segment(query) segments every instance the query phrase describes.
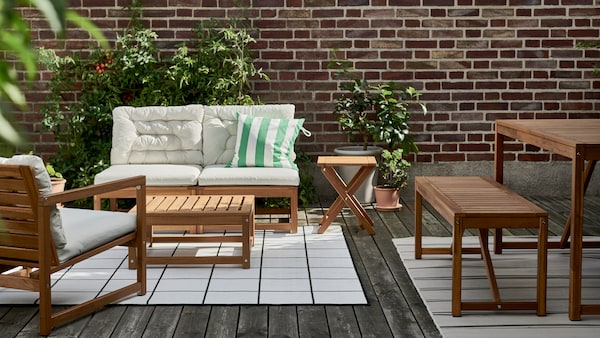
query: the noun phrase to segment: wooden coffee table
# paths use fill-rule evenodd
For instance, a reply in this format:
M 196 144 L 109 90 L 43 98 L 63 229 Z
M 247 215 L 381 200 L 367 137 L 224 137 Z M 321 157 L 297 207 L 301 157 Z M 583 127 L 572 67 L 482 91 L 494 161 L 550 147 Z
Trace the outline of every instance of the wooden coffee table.
M 147 240 L 152 243 L 163 242 L 175 243 L 182 242 L 242 242 L 242 254 L 237 256 L 146 256 L 147 264 L 241 264 L 243 268 L 250 268 L 250 247 L 254 241 L 254 195 L 160 195 L 158 196 L 148 196 L 146 202 L 146 222 L 147 226 L 146 233 Z M 161 225 L 162 230 L 169 226 L 177 227 L 183 225 L 203 225 L 207 231 L 212 226 L 234 225 L 241 227 L 241 235 L 153 235 L 152 226 Z M 130 251 L 129 265 L 135 264 L 135 254 Z M 130 212 L 136 212 L 135 208 Z

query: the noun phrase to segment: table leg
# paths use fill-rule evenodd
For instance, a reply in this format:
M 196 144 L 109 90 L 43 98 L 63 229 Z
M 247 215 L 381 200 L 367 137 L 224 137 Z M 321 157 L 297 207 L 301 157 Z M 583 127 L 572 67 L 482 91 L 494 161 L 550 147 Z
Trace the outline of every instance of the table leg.
M 495 162 L 494 173 L 496 182 L 503 184 L 503 174 L 504 152 L 504 144 L 505 136 L 501 134 L 496 131 L 495 138 Z M 497 227 L 494 231 L 494 251 L 497 255 L 502 253 L 502 229 Z
M 539 222 L 538 239 L 538 261 L 537 263 L 538 267 L 537 276 L 537 315 L 540 316 L 546 315 L 547 284 L 547 262 L 548 240 L 548 217 L 542 217 Z
M 597 160 L 589 160 L 584 175 L 583 195 L 585 195 L 593 173 Z M 567 220 L 560 242 L 560 248 L 567 248 L 569 238 L 571 222 L 571 213 Z
M 373 226 L 373 222 L 354 195 L 356 191 L 362 183 L 370 174 L 374 167 L 361 167 L 347 186 L 333 167 L 325 166 L 322 170 L 324 175 L 339 195 L 319 223 L 321 224 L 318 233 L 324 233 L 328 227 L 343 208 L 344 204 L 349 207 L 358 219 L 361 226 L 371 235 L 376 234 Z
M 570 217 L 571 215 L 571 229 L 570 278 L 569 307 L 569 316 L 570 320 L 581 320 L 581 298 L 582 276 L 582 262 L 583 208 L 583 190 L 584 183 L 583 178 L 584 160 L 578 151 L 572 162 L 572 185 L 571 208 Z

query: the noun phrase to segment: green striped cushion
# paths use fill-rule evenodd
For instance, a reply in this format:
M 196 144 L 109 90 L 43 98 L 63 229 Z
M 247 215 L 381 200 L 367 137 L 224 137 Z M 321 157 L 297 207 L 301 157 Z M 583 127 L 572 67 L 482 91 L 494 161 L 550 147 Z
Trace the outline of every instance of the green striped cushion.
M 297 170 L 297 167 L 291 155 L 294 154 L 293 150 L 295 141 L 304 122 L 304 119 L 275 119 L 263 117 L 255 117 L 237 113 L 238 119 L 237 134 L 234 157 L 227 166 L 230 167 L 262 167 L 291 168 Z

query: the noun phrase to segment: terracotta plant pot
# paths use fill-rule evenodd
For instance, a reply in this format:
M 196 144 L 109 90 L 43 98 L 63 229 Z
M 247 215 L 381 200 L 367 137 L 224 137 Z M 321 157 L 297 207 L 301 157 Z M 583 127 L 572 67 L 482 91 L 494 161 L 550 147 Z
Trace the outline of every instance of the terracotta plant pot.
M 376 203 L 375 208 L 380 211 L 394 211 L 398 210 L 403 206 L 399 203 L 400 193 L 400 188 L 393 188 L 387 187 L 377 186 L 374 187 L 375 197 Z
M 66 183 L 66 179 L 62 178 L 51 177 L 52 192 L 55 193 L 64 191 Z M 60 208 L 63 207 L 62 203 L 57 203 L 56 207 Z

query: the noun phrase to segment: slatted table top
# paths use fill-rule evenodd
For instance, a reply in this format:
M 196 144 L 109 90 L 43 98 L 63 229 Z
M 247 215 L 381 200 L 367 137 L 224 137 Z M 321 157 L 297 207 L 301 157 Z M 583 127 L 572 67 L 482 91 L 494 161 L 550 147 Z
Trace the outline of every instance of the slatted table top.
M 377 164 L 376 160 L 374 156 L 319 156 L 317 162 L 318 166 L 324 167 L 327 166 L 343 166 L 347 165 L 354 166 L 358 166 L 375 167 Z
M 541 120 L 496 120 L 496 127 L 503 131 L 510 130 L 515 130 L 519 134 L 515 136 L 523 136 L 518 132 L 523 131 L 554 142 L 562 142 L 566 144 L 574 145 L 579 144 L 596 145 L 600 145 L 600 119 L 543 119 Z
M 147 215 L 170 214 L 200 213 L 204 215 L 214 215 L 218 214 L 231 215 L 239 214 L 248 215 L 254 208 L 254 195 L 160 195 L 156 196 L 147 196 L 146 211 Z

